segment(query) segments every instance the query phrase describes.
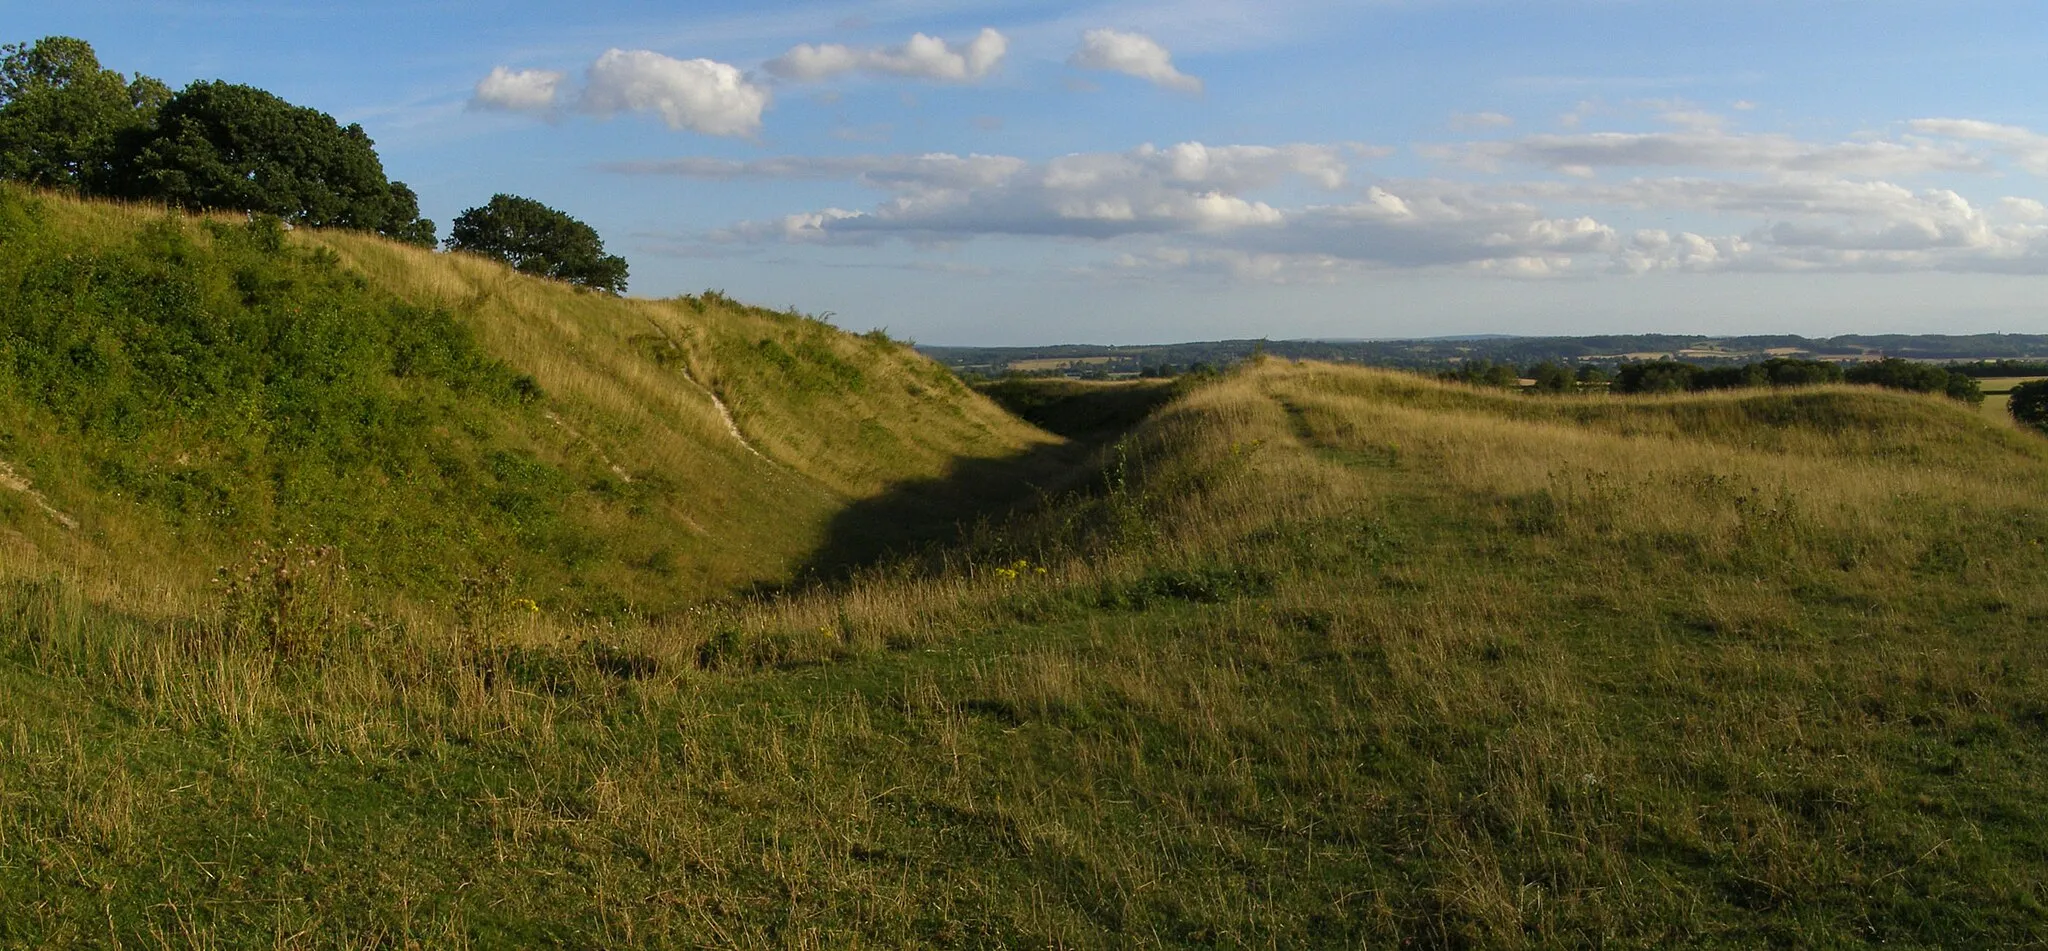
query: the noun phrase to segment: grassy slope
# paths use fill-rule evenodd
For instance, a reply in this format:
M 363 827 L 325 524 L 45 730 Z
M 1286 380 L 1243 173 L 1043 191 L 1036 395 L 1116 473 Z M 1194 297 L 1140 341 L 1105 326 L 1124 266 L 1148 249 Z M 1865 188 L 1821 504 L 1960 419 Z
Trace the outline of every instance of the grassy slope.
M 14 592 L 0 699 L 1 942 L 333 945 L 846 946 L 1759 946 L 1986 946 L 2031 943 L 2048 927 L 2048 819 L 2034 806 L 2047 771 L 2048 443 L 1936 399 L 1844 388 L 1631 400 L 1521 397 L 1354 369 L 1268 363 L 1185 395 L 1109 454 L 1095 493 L 985 533 L 940 573 L 883 572 L 773 602 L 707 608 L 549 648 L 502 618 L 390 641 L 366 633 L 315 661 L 287 661 L 96 611 L 60 585 Z
M 59 569 L 85 573 L 101 594 L 164 615 L 190 608 L 215 567 L 265 561 L 251 543 L 336 545 L 360 589 L 412 603 L 531 600 L 552 614 L 661 612 L 749 584 L 786 580 L 848 505 L 900 480 L 940 477 L 962 459 L 1007 457 L 1050 441 L 964 388 L 940 367 L 883 338 L 854 338 L 808 318 L 740 306 L 715 295 L 671 301 L 619 300 L 525 277 L 482 259 L 434 254 L 359 235 L 303 232 L 285 237 L 228 220 L 203 222 L 113 205 L 79 203 L 0 190 L 0 419 L 0 460 L 37 494 L 0 490 L 0 581 Z M 711 393 L 723 396 L 753 452 L 726 428 Z M 69 529 L 37 500 L 79 523 Z
M 758 603 L 703 604 L 644 623 L 586 623 L 506 608 L 505 593 L 459 590 L 453 614 L 331 625 L 326 611 L 388 588 L 372 571 L 247 576 L 228 590 L 230 612 L 177 615 L 110 584 L 204 572 L 214 529 L 179 529 L 168 508 L 98 493 L 95 438 L 11 389 L 9 460 L 85 526 L 76 542 L 21 492 L 0 492 L 11 583 L 0 598 L 0 945 L 583 945 L 1376 947 L 2026 945 L 2048 927 L 2048 820 L 2033 806 L 2047 774 L 2048 443 L 1938 400 L 1848 388 L 1654 399 L 1530 398 L 1369 371 L 1271 362 L 1183 394 L 1102 457 L 1091 492 L 988 527 L 933 568 L 887 568 Z M 1049 466 L 1027 430 L 966 399 L 959 412 L 892 396 L 945 396 L 921 363 L 890 364 L 891 346 L 713 300 L 618 303 L 507 277 L 497 268 L 339 236 L 298 236 L 328 246 L 378 290 L 351 312 L 375 321 L 394 297 L 443 310 L 495 364 L 454 361 L 347 390 L 442 414 L 436 440 L 527 453 L 590 487 L 618 464 L 656 499 L 627 519 L 601 491 L 562 521 L 593 536 L 684 516 L 711 530 L 691 544 L 733 581 L 775 574 L 795 552 L 1001 470 L 971 454 Z M 198 440 L 278 464 L 284 449 L 243 441 L 204 401 L 158 453 Z M 1099 413 L 1086 391 L 1054 391 L 1031 405 L 1087 429 L 1150 399 L 1109 388 Z M 165 568 L 50 578 L 67 548 L 159 554 Z M 106 246 L 136 232 L 122 209 L 63 207 L 69 233 Z M 738 448 L 677 367 L 721 391 L 773 467 Z M 487 464 L 475 480 L 479 526 L 522 544 Z M 341 365 L 388 365 L 395 329 Z M 627 591 L 611 560 L 591 560 L 587 583 Z M 517 374 L 532 374 L 546 400 L 524 401 Z

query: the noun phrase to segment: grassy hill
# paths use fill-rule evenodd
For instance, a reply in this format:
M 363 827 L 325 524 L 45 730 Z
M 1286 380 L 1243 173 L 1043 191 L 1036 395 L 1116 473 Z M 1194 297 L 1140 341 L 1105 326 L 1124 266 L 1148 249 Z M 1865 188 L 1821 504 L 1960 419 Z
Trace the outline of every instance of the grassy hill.
M 1008 457 L 1055 442 L 960 385 L 948 372 L 882 336 L 853 337 L 804 316 L 741 306 L 714 294 L 667 301 L 621 300 L 519 275 L 494 263 L 335 231 L 286 233 L 261 221 L 198 220 L 112 205 L 74 203 L 7 188 L 0 197 L 0 459 L 27 489 L 0 493 L 0 527 L 14 563 L 80 568 L 128 598 L 157 591 L 173 613 L 200 593 L 216 567 L 244 560 L 252 543 L 334 549 L 363 588 L 418 608 L 487 585 L 494 596 L 573 614 L 657 613 L 754 583 L 786 582 L 846 504 L 906 479 L 939 477 L 964 460 Z
M 292 264 L 415 317 L 363 346 L 406 352 L 406 332 L 464 341 L 427 369 L 350 378 L 433 422 L 403 433 L 487 460 L 425 480 L 457 512 L 501 512 L 489 451 L 515 445 L 576 478 L 559 523 L 604 541 L 612 499 L 591 487 L 617 464 L 657 498 L 641 517 L 697 521 L 702 589 L 848 565 L 759 598 L 690 600 L 651 615 L 524 607 L 522 593 L 447 582 L 455 604 L 334 621 L 366 600 L 436 596 L 375 558 L 229 576 L 208 604 L 144 611 L 125 580 L 204 564 L 233 527 L 302 521 L 350 552 L 348 518 L 302 515 L 277 467 L 330 467 L 367 512 L 427 512 L 368 473 L 382 442 L 252 441 L 212 407 L 160 438 L 272 476 L 256 499 L 271 522 L 224 522 L 108 480 L 106 459 L 155 459 L 96 433 L 123 420 L 84 396 L 30 401 L 22 370 L 0 392 L 36 413 L 0 454 L 79 529 L 67 530 L 23 491 L 0 491 L 12 536 L 0 634 L 0 945 L 1099 947 L 2024 946 L 2048 929 L 2048 818 L 2035 806 L 2048 766 L 2048 442 L 1940 399 L 1844 387 L 1648 398 L 1522 396 L 1371 370 L 1265 360 L 1188 390 L 1007 383 L 993 394 L 1055 430 L 1114 437 L 1091 455 L 1002 414 L 889 345 L 713 299 L 624 303 L 512 278 L 497 269 L 341 236 L 292 234 Z M 476 537 L 421 532 L 452 559 L 508 552 L 508 576 L 584 579 L 582 590 L 656 590 L 611 552 L 568 566 L 499 515 L 475 514 Z M 939 524 L 1026 475 L 1046 493 L 913 560 L 818 559 L 894 522 L 906 537 L 946 538 Z M 43 201 L 78 250 L 33 261 L 86 260 L 154 228 L 148 215 Z M 759 459 L 734 439 L 682 370 L 728 402 Z M 186 240 L 214 255 L 246 238 L 186 223 Z M 75 550 L 130 572 L 65 568 Z

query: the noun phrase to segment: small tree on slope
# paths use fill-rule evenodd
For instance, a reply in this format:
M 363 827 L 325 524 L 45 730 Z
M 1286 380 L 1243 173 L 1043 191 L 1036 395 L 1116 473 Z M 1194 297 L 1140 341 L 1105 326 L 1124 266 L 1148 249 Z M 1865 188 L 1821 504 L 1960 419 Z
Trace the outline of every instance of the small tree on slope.
M 616 294 L 625 290 L 628 263 L 621 257 L 605 254 L 602 240 L 594 229 L 579 220 L 534 200 L 497 193 L 485 206 L 465 210 L 455 220 L 445 246 L 450 250 L 468 251 L 504 261 L 523 273 L 544 276 Z

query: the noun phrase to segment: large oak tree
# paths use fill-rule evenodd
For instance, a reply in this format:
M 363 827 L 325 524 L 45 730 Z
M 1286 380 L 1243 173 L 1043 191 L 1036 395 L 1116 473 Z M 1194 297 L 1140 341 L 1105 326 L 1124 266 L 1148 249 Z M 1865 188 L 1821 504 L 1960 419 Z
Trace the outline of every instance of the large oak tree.
M 419 217 L 416 194 L 402 182 L 388 181 L 371 139 L 358 124 L 343 126 L 319 110 L 293 105 L 268 92 L 248 86 L 214 81 L 194 83 L 170 98 L 157 113 L 153 127 L 128 135 L 114 162 L 114 191 L 127 197 L 151 198 L 194 209 L 234 209 L 273 214 L 296 224 L 374 231 L 428 247 L 434 243 L 434 224 Z

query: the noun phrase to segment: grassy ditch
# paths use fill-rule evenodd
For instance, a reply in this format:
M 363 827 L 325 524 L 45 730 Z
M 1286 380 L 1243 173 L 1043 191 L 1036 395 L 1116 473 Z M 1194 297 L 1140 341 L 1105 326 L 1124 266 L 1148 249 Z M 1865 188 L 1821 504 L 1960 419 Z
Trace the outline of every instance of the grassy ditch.
M 942 556 L 766 599 L 708 602 L 653 623 L 577 620 L 502 597 L 480 582 L 451 621 L 322 608 L 353 603 L 318 549 L 257 552 L 220 608 L 171 622 L 110 612 L 61 577 L 5 589 L 0 758 L 0 941 L 22 944 L 429 945 L 778 946 L 1785 946 L 2026 944 L 2048 927 L 2048 822 L 2032 804 L 2048 771 L 2048 669 L 2037 633 L 2048 620 L 2048 443 L 1935 399 L 1845 388 L 1628 400 L 1500 394 L 1372 371 L 1269 361 L 1182 396 L 1104 453 L 1087 490 L 988 527 Z

